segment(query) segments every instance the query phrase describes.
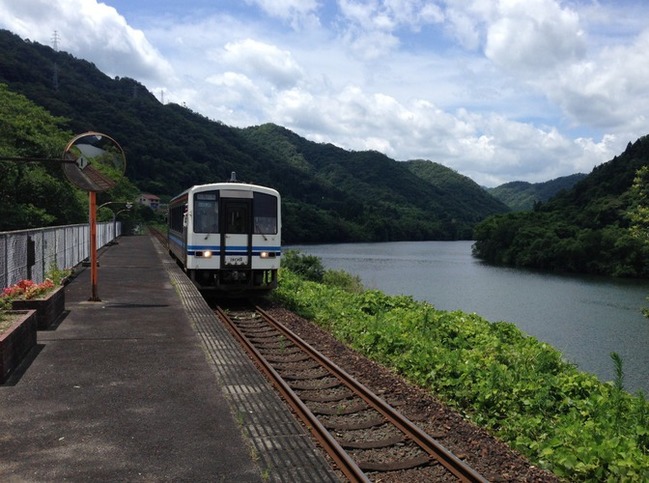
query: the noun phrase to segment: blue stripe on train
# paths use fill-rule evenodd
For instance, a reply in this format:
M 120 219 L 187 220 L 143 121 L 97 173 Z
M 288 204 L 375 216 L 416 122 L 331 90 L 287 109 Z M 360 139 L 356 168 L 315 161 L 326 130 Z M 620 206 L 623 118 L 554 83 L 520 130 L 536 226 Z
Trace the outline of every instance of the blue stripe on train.
M 188 245 L 187 248 L 189 250 L 207 250 L 218 251 L 222 248 L 217 245 Z M 253 246 L 252 249 L 254 251 L 281 251 L 281 246 Z M 225 250 L 230 251 L 247 252 L 248 248 L 247 246 L 227 246 Z
M 191 256 L 195 256 L 196 252 L 209 250 L 215 253 L 220 253 L 220 246 L 198 245 L 192 245 L 187 247 L 187 254 Z M 252 256 L 259 256 L 263 252 L 274 252 L 276 256 L 281 256 L 281 247 L 253 247 L 252 252 Z M 246 247 L 227 247 L 225 254 L 227 256 L 248 255 L 248 251 Z
M 219 245 L 188 245 L 186 248 L 187 255 L 195 257 L 196 251 L 202 251 L 209 250 L 215 253 L 220 252 L 221 248 Z M 276 257 L 281 255 L 281 246 L 253 246 L 252 251 L 252 256 L 260 256 L 262 251 L 275 252 Z M 225 255 L 248 255 L 248 248 L 245 246 L 227 246 Z M 170 236 L 177 245 L 183 245 L 183 241 L 180 237 L 170 234 Z

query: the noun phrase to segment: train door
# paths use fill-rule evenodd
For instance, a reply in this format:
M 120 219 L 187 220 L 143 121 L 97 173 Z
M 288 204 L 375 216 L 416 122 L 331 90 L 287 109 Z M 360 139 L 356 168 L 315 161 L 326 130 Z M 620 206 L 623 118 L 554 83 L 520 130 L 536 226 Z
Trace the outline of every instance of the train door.
M 221 223 L 221 268 L 226 270 L 249 269 L 251 266 L 252 250 L 252 232 L 251 228 L 252 210 L 252 200 L 239 198 L 222 198 L 221 212 L 222 216 Z
M 184 267 L 188 267 L 188 205 L 186 202 L 182 207 L 182 262 Z

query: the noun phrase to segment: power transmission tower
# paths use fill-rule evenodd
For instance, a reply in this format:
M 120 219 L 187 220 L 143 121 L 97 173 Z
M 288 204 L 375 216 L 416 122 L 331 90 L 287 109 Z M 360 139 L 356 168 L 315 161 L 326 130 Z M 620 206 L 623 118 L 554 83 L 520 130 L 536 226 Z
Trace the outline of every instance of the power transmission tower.
M 53 76 L 53 89 L 57 92 L 59 87 L 58 74 L 58 66 L 55 60 L 53 68 L 54 71 Z M 57 31 L 55 30 L 52 38 L 53 46 L 55 52 L 58 52 L 58 43 L 60 39 L 60 38 Z
M 58 43 L 60 39 L 60 38 L 57 31 L 55 30 L 53 34 L 52 40 L 53 44 L 53 49 L 58 52 Z

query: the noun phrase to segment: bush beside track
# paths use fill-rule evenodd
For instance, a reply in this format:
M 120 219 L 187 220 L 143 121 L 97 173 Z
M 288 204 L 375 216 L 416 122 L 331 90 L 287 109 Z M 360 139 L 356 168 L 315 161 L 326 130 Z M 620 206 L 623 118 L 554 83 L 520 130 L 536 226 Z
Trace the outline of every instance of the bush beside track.
M 501 322 L 492 323 L 475 314 L 441 311 L 427 303 L 415 301 L 410 296 L 388 296 L 376 290 L 363 290 L 358 279 L 343 272 L 324 270 L 319 259 L 289 250 L 284 258 L 278 288 L 272 297 L 288 308 L 313 321 L 362 354 L 396 371 L 413 383 L 423 387 L 527 456 L 535 464 L 571 481 L 649 481 L 649 405 L 643 394 L 631 395 L 624 390 L 622 360 L 615 354 L 610 354 L 618 376 L 613 383 L 602 383 L 594 376 L 578 371 L 575 366 L 564 361 L 556 349 L 525 334 L 511 323 Z

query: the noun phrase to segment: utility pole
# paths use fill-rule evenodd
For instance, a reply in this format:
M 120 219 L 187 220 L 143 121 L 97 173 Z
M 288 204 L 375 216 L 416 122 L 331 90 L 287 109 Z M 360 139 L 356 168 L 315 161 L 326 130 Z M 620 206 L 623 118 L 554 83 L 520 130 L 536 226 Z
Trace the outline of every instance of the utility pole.
M 53 70 L 54 70 L 53 77 L 53 89 L 57 92 L 59 87 L 58 72 L 58 66 L 56 62 L 55 60 Z M 52 38 L 53 46 L 55 52 L 58 52 L 58 43 L 60 39 L 57 31 L 55 30 Z
M 57 31 L 55 29 L 52 39 L 53 44 L 53 48 L 57 53 L 58 51 L 58 42 L 60 39 L 60 38 Z

